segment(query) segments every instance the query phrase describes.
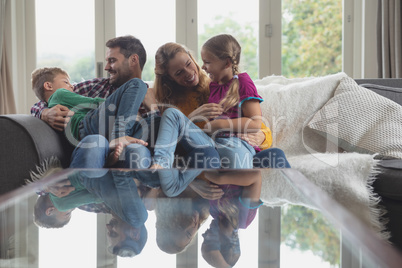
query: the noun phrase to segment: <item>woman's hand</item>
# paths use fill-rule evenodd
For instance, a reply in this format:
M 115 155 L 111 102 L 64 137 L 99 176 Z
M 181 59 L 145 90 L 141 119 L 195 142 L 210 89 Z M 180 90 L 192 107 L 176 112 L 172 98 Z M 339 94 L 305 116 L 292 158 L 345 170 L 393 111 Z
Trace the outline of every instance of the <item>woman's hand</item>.
M 220 199 L 223 195 L 224 193 L 222 189 L 217 185 L 203 179 L 196 178 L 196 179 L 192 181 L 189 185 L 192 189 L 202 197 L 205 199 L 211 200 L 215 200 Z
M 242 133 L 238 133 L 237 136 L 238 137 L 243 140 L 247 141 L 250 145 L 255 146 L 260 146 L 265 140 L 265 135 L 263 131 L 259 130 L 258 132 L 254 133 L 247 133 L 249 134 Z
M 198 108 L 188 115 L 188 118 L 194 122 L 197 122 L 208 121 L 215 118 L 219 116 L 223 113 L 223 109 L 219 104 L 213 103 L 206 103 L 208 104 L 204 104 Z

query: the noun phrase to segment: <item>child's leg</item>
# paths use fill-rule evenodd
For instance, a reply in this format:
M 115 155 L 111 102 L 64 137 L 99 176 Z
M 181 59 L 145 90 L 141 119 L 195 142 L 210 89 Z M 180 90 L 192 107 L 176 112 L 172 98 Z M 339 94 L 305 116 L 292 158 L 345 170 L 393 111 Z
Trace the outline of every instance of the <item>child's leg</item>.
M 109 167 L 114 165 L 118 162 L 120 155 L 121 155 L 124 148 L 123 143 L 119 142 L 115 147 L 112 152 L 110 152 L 106 162 L 106 166 Z
M 148 169 L 151 163 L 151 154 L 149 150 L 146 146 L 139 144 L 133 143 L 125 147 L 124 155 L 125 157 L 124 161 L 123 168 L 138 169 Z
M 253 163 L 252 159 L 255 154 L 254 148 L 245 141 L 236 137 L 225 137 L 223 138 L 216 138 L 215 141 L 217 145 L 217 149 L 221 159 L 221 168 L 240 169 L 253 169 Z
M 196 148 L 186 154 L 184 159 L 185 163 L 185 168 L 208 169 L 219 169 L 220 167 L 220 158 L 216 148 L 212 147 L 208 147 L 204 148 Z
M 189 185 L 203 170 L 195 169 L 180 170 L 178 169 L 161 169 L 154 172 L 158 174 L 161 186 L 161 188 L 166 196 L 173 197 L 177 196 L 183 192 Z
M 164 168 L 171 168 L 174 160 L 174 152 L 178 141 L 182 144 L 184 149 L 188 152 L 195 148 L 199 148 L 214 147 L 215 145 L 213 140 L 197 126 L 193 123 L 182 113 L 178 109 L 169 108 L 163 113 L 159 128 L 157 139 L 154 152 L 154 163 Z
M 160 120 L 161 122 L 161 116 L 156 114 L 153 114 L 149 116 L 140 120 L 138 124 L 135 125 L 133 129 L 133 133 L 132 137 L 146 141 L 148 144 L 147 148 L 151 151 L 151 155 L 153 152 L 159 130 Z
M 103 168 L 106 162 L 107 157 L 109 152 L 109 144 L 105 137 L 98 135 L 90 135 L 83 138 L 73 152 L 70 165 L 70 168 Z
M 281 149 L 277 148 L 269 148 L 257 153 L 254 157 L 253 160 L 254 167 L 259 168 L 290 168 L 290 165 L 286 157 L 284 152 Z
M 136 123 L 138 111 L 147 91 L 147 85 L 140 79 L 134 78 L 124 84 L 111 95 L 96 109 L 90 111 L 85 117 L 83 122 L 86 135 L 91 134 L 102 134 L 110 140 L 124 136 L 131 136 L 133 127 Z M 108 129 L 111 125 L 112 129 Z

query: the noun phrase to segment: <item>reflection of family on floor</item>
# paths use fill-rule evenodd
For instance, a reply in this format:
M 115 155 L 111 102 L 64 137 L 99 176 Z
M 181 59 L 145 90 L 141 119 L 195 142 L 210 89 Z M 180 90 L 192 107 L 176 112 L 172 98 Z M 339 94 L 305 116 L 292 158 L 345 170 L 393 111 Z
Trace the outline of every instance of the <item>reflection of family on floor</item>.
M 118 37 L 107 41 L 106 68 L 110 78 L 99 78 L 70 85 L 68 73 L 59 68 L 40 68 L 32 73 L 32 87 L 40 101 L 32 107 L 31 113 L 46 122 L 56 130 L 65 132 L 69 142 L 75 145 L 70 164 L 70 168 L 115 168 L 150 169 L 149 173 L 159 177 L 160 188 L 154 196 L 167 197 L 190 195 L 195 205 L 188 216 L 177 217 L 172 210 L 181 210 L 173 207 L 174 202 L 180 202 L 177 198 L 152 204 L 158 216 L 158 245 L 167 252 L 179 252 L 188 245 L 204 219 L 204 204 L 214 218 L 209 230 L 204 234 L 203 255 L 209 263 L 216 265 L 222 261 L 232 264 L 240 254 L 237 233 L 238 228 L 245 228 L 254 218 L 256 210 L 260 204 L 261 176 L 260 172 L 252 172 L 247 176 L 241 173 L 221 172 L 200 172 L 193 174 L 188 170 L 170 174 L 162 171 L 173 167 L 212 169 L 250 169 L 254 167 L 274 168 L 285 168 L 290 167 L 282 150 L 270 147 L 272 143 L 271 130 L 262 123 L 260 104 L 263 100 L 258 94 L 255 85 L 247 73 L 239 73 L 241 46 L 231 35 L 219 35 L 211 38 L 202 46 L 201 55 L 203 65 L 201 69 L 190 52 L 182 45 L 175 43 L 166 43 L 159 48 L 155 56 L 155 80 L 152 89 L 140 79 L 146 59 L 146 52 L 140 41 L 132 36 Z M 109 202 L 105 202 L 106 195 L 93 194 L 87 187 L 88 181 L 81 178 L 60 187 L 80 195 L 86 190 L 82 203 L 74 203 L 73 207 L 61 209 L 70 213 L 72 208 L 90 204 L 105 204 L 119 220 L 131 224 Z M 48 207 L 61 208 L 66 195 L 51 189 L 47 202 Z M 181 230 L 169 230 L 170 226 L 179 219 L 184 220 L 179 223 Z M 132 254 L 113 250 L 115 254 L 132 256 Z M 130 232 L 135 238 L 140 237 L 134 232 Z M 170 210 L 160 208 L 164 206 L 170 206 Z M 147 175 L 141 181 L 146 184 Z M 234 197 L 236 202 L 227 202 Z M 197 202 L 198 198 L 208 202 Z M 137 249 L 134 255 L 143 249 Z

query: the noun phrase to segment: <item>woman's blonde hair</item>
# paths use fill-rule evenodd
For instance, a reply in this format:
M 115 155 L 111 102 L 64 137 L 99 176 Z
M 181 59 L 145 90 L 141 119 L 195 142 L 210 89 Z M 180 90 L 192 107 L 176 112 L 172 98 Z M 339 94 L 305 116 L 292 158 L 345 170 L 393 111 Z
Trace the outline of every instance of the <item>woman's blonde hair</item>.
M 234 37 L 228 34 L 221 34 L 213 37 L 206 41 L 202 47 L 204 49 L 210 53 L 214 55 L 221 60 L 225 60 L 229 59 L 232 64 L 232 72 L 234 76 L 239 74 L 239 67 L 241 51 L 241 46 Z M 220 103 L 224 109 L 225 112 L 238 104 L 240 99 L 239 94 L 239 83 L 238 79 L 234 79 L 230 86 L 226 96 L 222 99 Z
M 198 228 L 204 223 L 209 216 L 209 201 L 199 196 L 193 191 L 188 188 L 176 197 L 168 197 L 162 192 L 160 192 L 156 201 L 155 213 L 156 217 L 156 241 L 159 248 L 163 251 L 170 254 L 176 254 L 185 251 L 186 249 L 191 243 L 183 247 L 180 247 L 176 245 L 178 234 L 183 233 L 185 229 L 193 223 L 193 218 L 194 212 L 199 212 L 199 224 Z
M 199 105 L 205 104 L 208 100 L 209 94 L 209 87 L 210 79 L 205 72 L 198 64 L 189 50 L 184 46 L 180 44 L 172 42 L 170 42 L 160 46 L 155 55 L 155 77 L 154 86 L 157 102 L 164 104 L 170 104 L 177 105 L 186 99 L 182 99 L 185 94 L 179 94 L 189 89 L 177 84 L 169 75 L 168 71 L 170 61 L 179 53 L 187 53 L 196 66 L 199 77 L 199 82 L 195 90 L 201 94 L 198 100 Z M 173 95 L 173 90 L 176 93 Z

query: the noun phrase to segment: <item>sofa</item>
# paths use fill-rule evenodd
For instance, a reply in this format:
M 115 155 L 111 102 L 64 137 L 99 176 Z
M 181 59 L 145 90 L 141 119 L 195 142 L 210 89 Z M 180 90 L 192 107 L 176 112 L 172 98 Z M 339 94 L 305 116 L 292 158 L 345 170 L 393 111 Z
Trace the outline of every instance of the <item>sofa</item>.
M 378 194 L 381 198 L 381 204 L 385 209 L 386 213 L 384 217 L 387 227 L 391 234 L 390 241 L 400 250 L 402 250 L 402 168 L 402 160 L 398 159 L 399 160 L 384 160 L 380 162 L 380 169 L 376 179 L 373 183 L 374 192 Z M 402 79 L 357 79 L 356 82 L 361 85 L 369 89 L 402 105 Z M 402 140 L 400 142 L 402 145 Z
M 44 122 L 30 115 L 18 114 L 0 115 L 0 146 L 2 149 L 0 156 L 0 195 L 4 194 L 23 185 L 26 179 L 29 179 L 29 172 L 36 169 L 36 166 L 53 156 L 58 157 L 64 167 L 68 167 L 71 154 L 74 148 L 67 140 L 62 132 L 55 131 Z M 391 241 L 402 250 L 402 229 L 398 227 L 402 225 L 402 160 L 381 160 L 379 164 L 380 170 L 373 184 L 374 192 L 378 194 L 382 199 L 381 203 L 385 208 L 388 213 L 383 217 L 389 220 L 387 226 L 391 233 Z M 355 79 L 357 83 L 401 105 L 402 105 L 402 79 Z

